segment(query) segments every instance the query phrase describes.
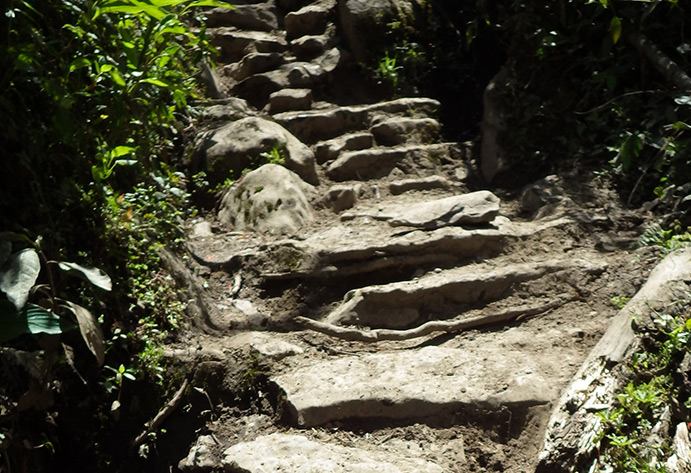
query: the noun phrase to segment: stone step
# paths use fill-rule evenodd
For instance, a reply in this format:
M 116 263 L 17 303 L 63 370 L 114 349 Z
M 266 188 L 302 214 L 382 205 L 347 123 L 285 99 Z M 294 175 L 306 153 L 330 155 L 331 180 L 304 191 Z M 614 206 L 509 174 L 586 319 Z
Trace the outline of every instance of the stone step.
M 344 419 L 394 419 L 430 421 L 430 417 L 449 417 L 463 410 L 482 409 L 497 411 L 504 408 L 517 409 L 549 403 L 559 395 L 545 380 L 535 360 L 527 353 L 504 347 L 500 350 L 490 344 L 480 344 L 470 350 L 432 346 L 413 350 L 345 356 L 299 368 L 271 379 L 283 391 L 293 424 L 304 427 L 317 426 Z
M 235 84 L 231 89 L 233 94 L 245 99 L 256 108 L 260 109 L 269 103 L 271 94 L 282 89 L 293 88 L 311 88 L 324 79 L 327 74 L 334 71 L 340 60 L 340 52 L 337 48 L 333 48 L 315 60 L 309 62 L 297 61 L 284 64 L 274 70 L 252 75 Z M 297 113 L 295 112 L 283 112 L 287 113 Z
M 326 173 L 329 178 L 336 181 L 377 179 L 387 176 L 394 168 L 398 168 L 407 173 L 413 173 L 417 170 L 424 169 L 430 170 L 434 169 L 443 161 L 454 161 L 458 151 L 457 145 L 452 143 L 402 145 L 393 147 L 382 147 L 341 153 L 339 157 L 327 166 Z
M 344 151 L 351 151 L 367 149 L 374 146 L 374 136 L 368 131 L 361 131 L 359 132 L 349 133 L 330 140 L 319 142 L 313 146 L 317 163 L 321 164 L 337 159 L 340 153 Z
M 435 142 L 441 133 L 441 125 L 437 120 L 430 118 L 417 118 L 395 117 L 386 119 L 373 125 L 370 130 L 376 140 L 378 145 L 385 146 L 394 146 L 409 143 L 420 144 Z
M 443 469 L 434 463 L 418 458 L 404 456 L 382 450 L 365 450 L 312 440 L 302 435 L 276 433 L 256 438 L 252 441 L 239 443 L 223 451 L 222 464 L 224 471 L 250 473 L 365 473 L 375 472 L 380 473 L 442 473 Z
M 313 144 L 319 141 L 332 139 L 349 132 L 367 130 L 376 119 L 382 119 L 387 116 L 394 115 L 423 118 L 435 115 L 439 107 L 439 102 L 435 100 L 426 98 L 403 98 L 374 104 L 352 106 L 333 107 L 305 112 L 289 112 L 275 115 L 274 119 L 288 129 L 302 141 L 309 144 Z
M 260 31 L 270 31 L 278 29 L 277 11 L 275 5 L 268 3 L 258 3 L 256 4 L 237 5 L 233 8 L 217 7 L 205 12 L 206 18 L 206 25 L 208 28 L 219 27 L 234 27 L 241 29 Z
M 578 258 L 556 259 L 526 263 L 496 265 L 491 262 L 432 272 L 414 280 L 367 287 L 350 291 L 345 296 L 341 304 L 326 317 L 326 321 L 333 324 L 349 325 L 353 324 L 375 328 L 408 328 L 436 318 L 456 315 L 463 306 L 488 302 L 502 298 L 512 287 L 523 282 L 539 279 L 551 273 L 566 271 L 574 272 L 578 271 L 590 274 L 603 272 L 607 267 L 593 256 L 592 261 Z
M 296 89 L 290 88 L 288 89 L 282 89 L 271 94 L 269 98 L 269 113 L 273 114 L 293 110 L 303 110 L 308 109 L 312 106 L 313 98 L 311 89 Z
M 211 43 L 219 49 L 221 62 L 228 63 L 236 62 L 242 59 L 245 55 L 253 53 L 270 53 L 274 52 L 281 53 L 288 51 L 288 44 L 285 38 L 285 32 L 244 31 L 229 27 L 220 27 L 216 28 L 209 28 L 207 31 L 211 39 Z
M 299 10 L 288 13 L 285 17 L 285 30 L 289 39 L 299 38 L 306 35 L 319 35 L 325 32 L 330 19 L 336 4 L 336 0 L 327 0 L 302 7 Z
M 223 73 L 237 81 L 241 81 L 252 75 L 266 72 L 274 70 L 283 65 L 287 62 L 284 56 L 276 51 L 269 53 L 251 53 L 246 55 L 238 62 L 227 65 L 223 67 Z
M 334 28 L 330 28 L 326 33 L 319 35 L 305 35 L 290 41 L 290 46 L 291 50 L 297 59 L 304 61 L 310 60 L 319 56 L 329 49 L 336 45 Z
M 389 190 L 392 195 L 399 195 L 411 191 L 417 191 L 437 189 L 447 189 L 451 187 L 451 182 L 445 177 L 437 175 L 433 175 L 422 178 L 417 178 L 405 179 L 394 181 L 389 184 Z

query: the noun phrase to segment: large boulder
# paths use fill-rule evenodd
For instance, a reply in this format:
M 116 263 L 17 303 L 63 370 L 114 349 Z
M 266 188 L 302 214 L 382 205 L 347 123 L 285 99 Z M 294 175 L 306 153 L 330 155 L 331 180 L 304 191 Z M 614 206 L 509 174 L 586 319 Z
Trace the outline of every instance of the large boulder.
M 300 179 L 298 175 L 279 165 L 267 164 L 250 172 L 232 186 L 223 198 L 222 207 L 219 213 L 219 220 L 235 230 L 242 231 L 248 230 L 274 234 L 294 234 L 304 225 L 312 221 L 313 215 L 307 196 L 314 192 L 314 188 Z
M 209 180 L 213 183 L 219 183 L 226 179 L 232 171 L 239 173 L 253 164 L 253 160 L 258 159 L 260 154 L 269 152 L 276 147 L 282 150 L 285 158 L 285 167 L 293 171 L 310 184 L 318 185 L 314 153 L 287 130 L 277 123 L 258 117 L 246 117 L 206 133 L 201 139 L 200 154 Z
M 342 29 L 355 60 L 359 62 L 364 62 L 370 59 L 372 45 L 381 45 L 385 38 L 388 23 L 392 21 L 399 21 L 405 25 L 414 25 L 417 9 L 424 6 L 425 0 L 339 0 L 339 11 Z

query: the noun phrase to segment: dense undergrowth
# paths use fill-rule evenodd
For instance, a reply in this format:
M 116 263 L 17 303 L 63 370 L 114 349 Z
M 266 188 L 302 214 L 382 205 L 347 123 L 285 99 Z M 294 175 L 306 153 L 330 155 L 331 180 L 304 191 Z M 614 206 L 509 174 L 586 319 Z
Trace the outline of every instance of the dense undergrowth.
M 156 435 L 151 435 L 140 449 L 131 444 L 185 375 L 162 363 L 161 344 L 183 323 L 186 295 L 173 289 L 172 279 L 161 266 L 158 249 L 180 243 L 183 220 L 192 214 L 190 191 L 203 192 L 203 176 L 190 176 L 179 164 L 195 114 L 190 104 L 202 95 L 196 80 L 199 63 L 211 55 L 200 10 L 220 2 L 181 0 L 7 0 L 0 7 L 0 196 L 0 279 L 11 273 L 8 268 L 22 253 L 35 263 L 16 263 L 28 279 L 19 285 L 2 282 L 0 288 L 20 287 L 21 298 L 0 297 L 0 472 L 88 470 L 117 472 L 138 467 L 168 471 L 168 459 L 158 455 Z M 515 174 L 524 180 L 567 167 L 587 167 L 612 176 L 631 206 L 658 197 L 660 210 L 676 210 L 682 198 L 691 194 L 689 156 L 691 98 L 634 45 L 641 34 L 658 47 L 659 56 L 673 59 L 683 70 L 691 70 L 691 51 L 685 27 L 690 8 L 677 1 L 568 1 L 542 2 L 437 0 L 423 3 L 414 23 L 386 18 L 386 38 L 367 66 L 397 94 L 428 94 L 441 99 L 446 134 L 458 140 L 478 137 L 484 87 L 504 67 L 510 79 L 503 85 L 509 131 L 506 143 Z M 106 274 L 112 282 L 112 290 L 93 284 Z M 8 312 L 14 316 L 13 337 L 7 336 Z M 647 389 L 672 389 L 664 381 Z M 281 160 L 279 149 L 264 160 Z M 685 235 L 683 214 L 676 234 Z M 658 237 L 671 230 L 659 228 Z

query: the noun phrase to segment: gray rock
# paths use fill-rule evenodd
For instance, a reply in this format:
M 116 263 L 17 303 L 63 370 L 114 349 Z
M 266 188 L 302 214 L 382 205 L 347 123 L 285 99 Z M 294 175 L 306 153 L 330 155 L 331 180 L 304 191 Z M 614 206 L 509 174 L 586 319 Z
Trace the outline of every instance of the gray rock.
M 341 152 L 346 151 L 360 150 L 370 148 L 374 146 L 374 136 L 369 132 L 357 132 L 345 134 L 333 139 L 317 143 L 314 147 L 315 157 L 318 164 L 322 164 L 328 161 L 336 159 Z
M 400 455 L 374 450 L 364 450 L 311 440 L 299 435 L 277 433 L 260 437 L 250 442 L 239 443 L 224 451 L 222 463 L 226 469 L 248 473 L 326 473 L 442 473 L 442 468 L 435 464 L 418 458 L 407 458 Z
M 379 43 L 385 40 L 385 36 L 388 30 L 387 23 L 394 21 L 399 21 L 404 25 L 413 26 L 415 19 L 415 7 L 417 2 L 410 0 L 339 0 L 339 13 L 343 32 L 356 61 L 363 62 L 370 58 L 371 45 Z
M 483 99 L 483 117 L 481 126 L 482 134 L 480 165 L 483 176 L 488 182 L 492 181 L 496 175 L 508 169 L 509 165 L 507 154 L 504 143 L 508 128 L 508 111 L 512 108 L 512 104 L 506 104 L 505 91 L 510 75 L 510 69 L 506 65 L 494 77 L 485 88 Z
M 336 0 L 327 0 L 329 1 L 306 6 L 296 11 L 288 13 L 285 17 L 285 28 L 289 39 L 301 37 L 307 35 L 321 35 L 326 29 L 329 18 L 336 4 Z
M 515 407 L 545 404 L 555 399 L 558 394 L 545 380 L 536 363 L 528 353 L 504 347 L 499 351 L 489 343 L 471 350 L 457 349 L 432 346 L 420 349 L 342 357 L 303 367 L 273 379 L 284 392 L 293 416 L 293 422 L 304 427 L 318 426 L 332 421 L 350 418 L 426 419 L 432 416 L 447 416 L 465 408 L 478 407 L 496 410 Z
M 341 305 L 329 314 L 325 320 L 334 324 L 354 324 L 376 328 L 407 328 L 449 311 L 455 311 L 463 304 L 485 303 L 497 299 L 516 283 L 538 279 L 550 273 L 567 270 L 581 270 L 594 273 L 602 272 L 606 266 L 582 260 L 555 260 L 518 264 L 498 268 L 482 264 L 471 266 L 466 266 L 428 274 L 418 279 L 356 289 L 347 293 Z
M 362 191 L 362 185 L 334 185 L 327 192 L 326 199 L 332 210 L 337 213 L 350 208 L 353 207 Z
M 525 212 L 533 213 L 537 211 L 542 207 L 549 204 L 554 204 L 560 202 L 564 197 L 564 190 L 561 181 L 558 176 L 550 175 L 526 187 L 521 194 L 520 199 L 521 210 Z
M 205 238 L 213 236 L 212 228 L 210 223 L 206 221 L 202 221 L 195 224 L 192 229 L 191 236 L 193 238 Z
M 313 220 L 312 210 L 306 195 L 314 191 L 313 187 L 301 180 L 298 175 L 279 165 L 267 164 L 245 175 L 240 181 L 235 183 L 224 196 L 219 214 L 219 220 L 237 230 L 251 230 L 267 233 L 280 234 L 284 233 L 293 234 L 301 227 Z
M 291 50 L 299 60 L 308 60 L 323 54 L 330 45 L 332 38 L 328 35 L 307 35 L 293 40 L 290 42 Z
M 379 145 L 388 146 L 393 146 L 408 143 L 431 143 L 437 139 L 441 130 L 441 125 L 436 120 L 429 118 L 411 118 L 398 117 L 385 120 L 372 126 L 370 130 Z
M 220 467 L 220 462 L 215 451 L 220 446 L 212 435 L 201 435 L 190 449 L 187 456 L 179 462 L 178 467 L 182 472 L 189 472 L 206 471 Z
M 415 179 L 407 179 L 391 182 L 389 185 L 389 190 L 394 195 L 398 195 L 413 190 L 447 189 L 451 186 L 449 180 L 442 176 L 436 175 L 423 178 Z
M 223 103 L 212 105 L 202 108 L 201 115 L 201 120 L 216 121 L 223 121 L 225 122 L 234 121 L 254 115 L 256 114 L 249 106 L 245 100 L 234 97 L 230 97 L 223 99 Z
M 224 67 L 223 72 L 237 81 L 241 81 L 252 75 L 273 70 L 285 64 L 285 59 L 282 54 L 275 52 L 269 53 L 251 53 L 246 55 L 239 61 Z
M 265 53 L 276 52 L 281 53 L 287 51 L 288 45 L 283 35 L 275 33 L 256 31 L 247 31 L 239 30 L 229 27 L 221 27 L 207 30 L 211 39 L 211 43 L 219 49 L 221 54 L 221 58 L 223 62 L 235 62 L 240 60 L 244 56 L 251 53 Z
M 283 89 L 270 94 L 269 109 L 271 113 L 278 113 L 291 110 L 303 110 L 308 109 L 311 107 L 313 99 L 311 89 Z
M 269 3 L 260 3 L 249 5 L 236 5 L 233 9 L 221 7 L 214 8 L 204 13 L 207 17 L 206 24 L 208 28 L 217 27 L 225 27 L 232 26 L 241 29 L 264 31 L 270 31 L 278 28 L 277 12 L 275 6 Z
M 318 184 L 314 155 L 310 149 L 304 145 L 285 129 L 276 123 L 257 117 L 247 117 L 206 133 L 202 138 L 200 151 L 204 158 L 208 179 L 214 183 L 221 182 L 228 177 L 231 171 L 239 172 L 251 165 L 251 159 L 258 158 L 261 153 L 268 152 L 276 146 L 281 147 L 285 152 L 285 166 L 298 174 L 306 181 L 312 184 Z
M 408 226 L 424 228 L 437 228 L 449 225 L 478 224 L 491 222 L 499 213 L 500 199 L 489 191 L 478 191 L 472 193 L 464 194 L 407 206 L 390 211 L 389 222 L 395 226 Z
M 304 351 L 301 347 L 283 340 L 276 335 L 271 333 L 254 331 L 241 333 L 228 340 L 228 346 L 232 346 L 249 347 L 250 351 L 254 352 L 259 355 L 277 360 L 303 353 Z

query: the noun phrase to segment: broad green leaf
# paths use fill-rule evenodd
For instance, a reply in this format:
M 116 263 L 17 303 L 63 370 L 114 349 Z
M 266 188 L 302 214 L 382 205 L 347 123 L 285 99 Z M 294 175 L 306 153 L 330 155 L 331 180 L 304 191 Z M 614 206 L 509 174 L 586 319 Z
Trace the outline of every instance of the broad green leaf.
M 6 294 L 8 298 L 15 306 L 19 310 L 26 305 L 30 289 L 33 287 L 40 271 L 40 262 L 39 257 L 35 250 L 31 249 L 25 249 L 11 256 L 0 272 L 0 289 Z
M 91 61 L 89 59 L 85 58 L 81 57 L 83 58 L 78 58 L 74 59 L 70 65 L 69 70 L 70 73 L 74 71 L 85 67 L 89 67 L 91 65 Z
M 66 307 L 76 316 L 81 334 L 90 351 L 94 354 L 100 366 L 104 364 L 104 352 L 105 346 L 103 334 L 97 320 L 90 311 L 72 302 L 66 301 Z
M 159 87 L 165 88 L 169 87 L 169 84 L 160 80 L 151 78 L 146 78 L 139 81 L 142 83 L 147 83 L 158 86 Z
M 614 16 L 611 21 L 609 31 L 614 44 L 616 44 L 620 38 L 622 30 L 622 24 L 620 19 L 616 16 Z
M 12 250 L 12 246 L 11 242 L 4 240 L 0 240 L 0 269 L 5 263 L 10 255 Z
M 113 68 L 113 69 L 109 71 L 111 77 L 115 83 L 117 85 L 122 87 L 126 86 L 126 83 L 119 71 L 115 68 Z
M 76 263 L 64 262 L 59 262 L 58 267 L 62 270 L 69 273 L 75 272 L 95 286 L 107 291 L 112 291 L 112 282 L 109 276 L 99 268 L 82 266 Z
M 109 154 L 111 158 L 118 158 L 132 153 L 136 151 L 136 147 L 124 146 L 117 146 L 110 151 Z
M 19 312 L 9 300 L 0 300 L 0 342 L 5 342 L 26 333 L 35 334 L 60 334 L 76 327 L 55 314 L 39 306 L 33 304 L 29 304 Z

